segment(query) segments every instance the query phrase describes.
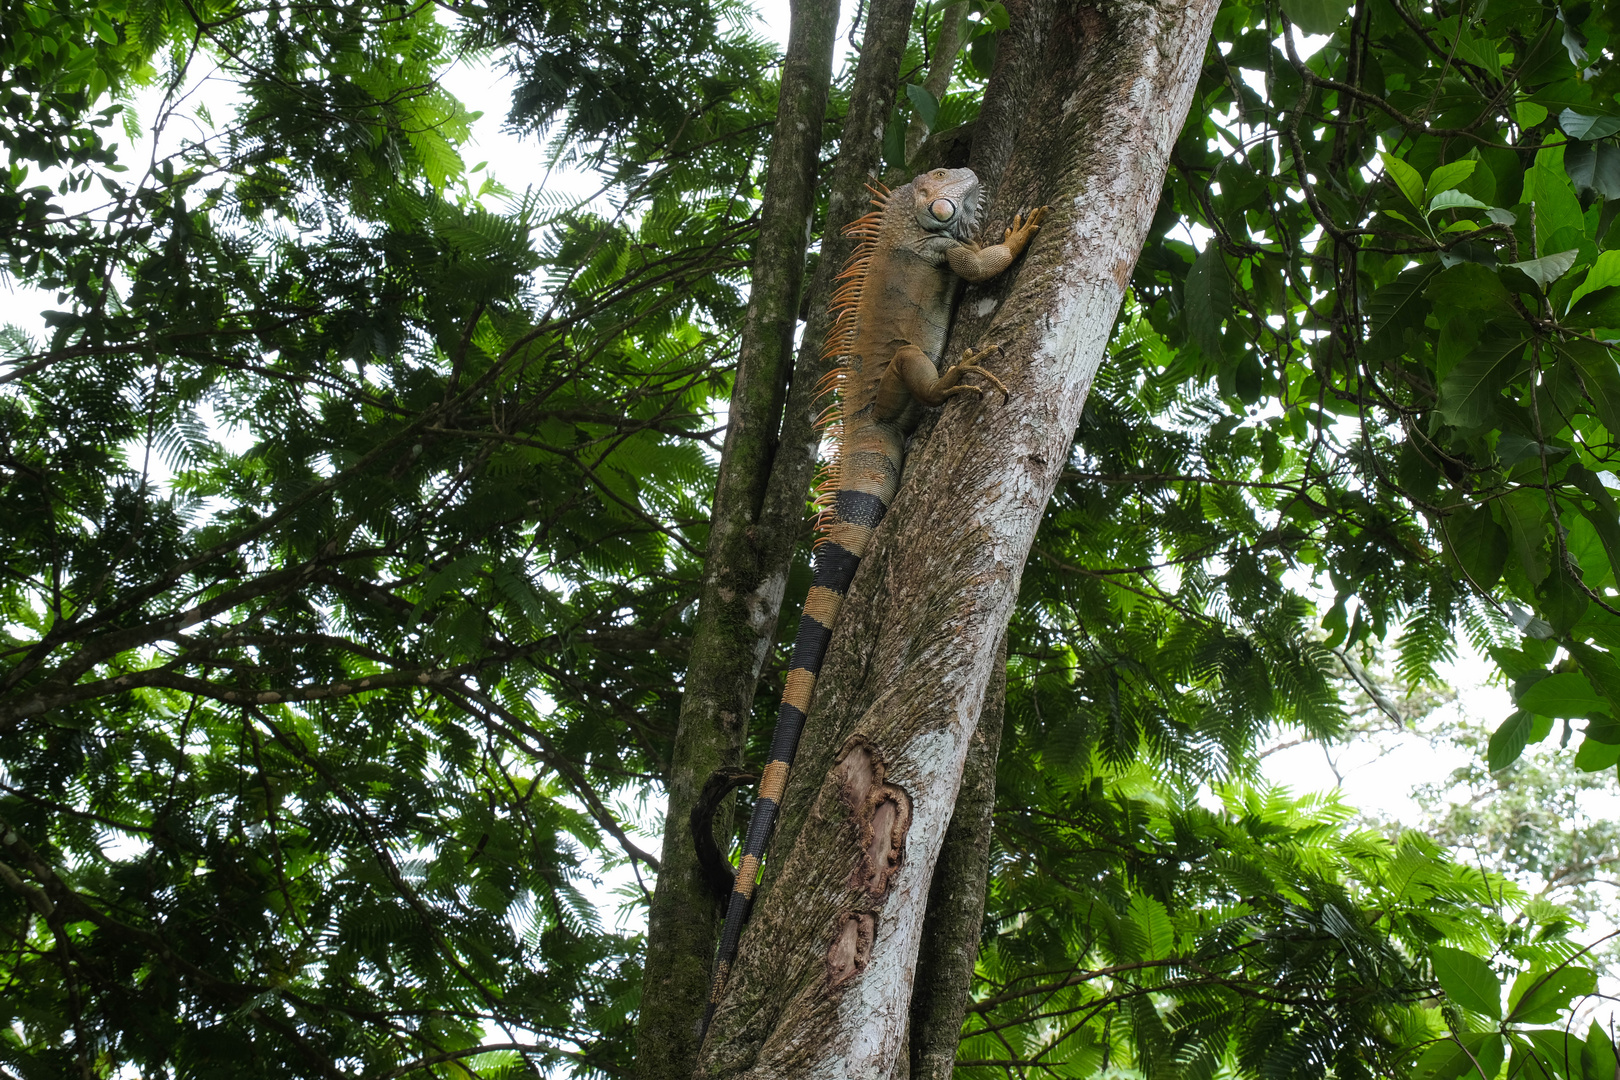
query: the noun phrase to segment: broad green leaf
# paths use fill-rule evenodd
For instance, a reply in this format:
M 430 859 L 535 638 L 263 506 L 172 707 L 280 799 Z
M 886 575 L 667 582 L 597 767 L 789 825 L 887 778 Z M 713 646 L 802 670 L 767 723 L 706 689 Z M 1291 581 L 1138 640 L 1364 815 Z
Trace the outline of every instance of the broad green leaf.
M 1620 1058 L 1609 1032 L 1594 1019 L 1590 1025 L 1579 1058 L 1580 1080 L 1620 1080 Z
M 1568 1080 L 1580 1080 L 1579 1067 L 1582 1045 L 1579 1038 L 1561 1029 L 1520 1029 L 1517 1033 L 1518 1038 L 1525 1040 L 1536 1059 L 1533 1066 L 1546 1069 L 1541 1075 Z M 1525 1049 L 1516 1042 L 1513 1049 L 1514 1060 L 1518 1060 Z M 1528 1080 L 1536 1080 L 1535 1068 L 1522 1073 Z
M 1593 507 L 1582 506 L 1580 511 L 1586 521 L 1590 523 L 1603 548 L 1613 574 L 1613 580 L 1620 583 L 1620 515 L 1610 494 L 1595 475 L 1581 467 L 1573 465 L 1566 472 L 1566 479 L 1578 485 L 1593 501 Z
M 1620 284 L 1620 250 L 1611 250 L 1600 253 L 1597 259 L 1573 294 L 1568 306 L 1571 307 L 1583 297 L 1598 290 Z
M 1573 762 L 1575 769 L 1585 772 L 1597 772 L 1606 771 L 1620 762 L 1620 744 L 1605 742 L 1595 738 L 1589 732 L 1583 739 Z
M 1487 592 L 1492 589 L 1500 578 L 1511 546 L 1507 534 L 1493 518 L 1488 507 L 1470 507 L 1453 514 L 1443 521 L 1442 533 L 1450 552 L 1467 574 L 1470 583 L 1480 590 Z
M 905 94 L 920 118 L 931 131 L 939 110 L 939 102 L 925 87 L 912 83 L 907 83 L 904 87 Z
M 1503 264 L 1502 265 L 1522 272 L 1543 290 L 1563 276 L 1574 264 L 1579 253 L 1578 249 L 1568 249 L 1535 259 Z
M 1380 289 L 1373 295 L 1369 308 L 1368 339 L 1361 351 L 1362 358 L 1376 362 L 1388 361 L 1401 355 L 1406 349 L 1406 331 L 1420 327 L 1429 309 L 1429 302 L 1424 294 L 1429 280 L 1441 267 L 1431 263 L 1403 271 L 1394 281 Z
M 1607 712 L 1610 708 L 1608 701 L 1597 693 L 1586 675 L 1574 672 L 1561 672 L 1540 680 L 1522 694 L 1517 703 L 1520 708 L 1551 717 L 1562 718 L 1581 718 L 1595 712 Z
M 1514 712 L 1493 732 L 1489 740 L 1487 752 L 1488 767 L 1493 772 L 1506 768 L 1519 758 L 1528 742 L 1535 720 L 1533 713 L 1520 709 Z
M 1441 386 L 1436 412 L 1450 425 L 1464 429 L 1479 428 L 1494 417 L 1496 401 L 1502 388 L 1521 369 L 1525 339 L 1493 331 L 1448 372 Z
M 1561 552 L 1553 561 L 1551 570 L 1537 590 L 1540 611 L 1553 627 L 1556 634 L 1563 636 L 1580 619 L 1590 604 L 1590 598 L 1578 580 L 1570 573 Z
M 1310 34 L 1323 35 L 1332 34 L 1348 15 L 1348 6 L 1341 0 L 1283 0 L 1282 8 L 1292 22 Z
M 1433 197 L 1430 201 L 1427 212 L 1431 214 L 1440 210 L 1461 208 L 1480 209 L 1490 209 L 1487 204 L 1471 196 L 1456 190 L 1445 190 Z
M 1223 343 L 1219 328 L 1231 312 L 1231 285 L 1224 259 L 1217 242 L 1211 241 L 1195 260 L 1186 282 L 1186 314 L 1189 334 L 1208 363 L 1220 363 L 1223 355 Z
M 1431 302 L 1437 319 L 1444 327 L 1453 316 L 1460 313 L 1487 312 L 1487 318 L 1513 315 L 1508 292 L 1496 274 L 1485 266 L 1471 262 L 1463 262 L 1443 270 L 1432 277 L 1426 286 L 1425 295 Z M 1468 322 L 1477 325 L 1478 317 L 1471 317 Z
M 1532 171 L 1534 175 L 1534 205 L 1536 213 L 1536 255 L 1543 257 L 1576 248 L 1587 239 L 1583 213 L 1563 161 L 1564 148 L 1561 142 L 1538 151 Z M 1567 264 L 1558 274 L 1568 269 Z
M 1495 501 L 1492 507 L 1507 530 L 1517 562 L 1517 569 L 1533 588 L 1544 580 L 1550 569 L 1548 540 L 1549 536 L 1545 523 L 1548 512 L 1544 492 L 1534 488 L 1516 488 Z M 1555 632 L 1543 620 L 1533 619 L 1526 626 L 1538 625 L 1533 632 L 1542 637 L 1550 636 Z M 1509 569 L 1515 568 L 1510 561 Z
M 1478 164 L 1476 160 L 1462 159 L 1437 167 L 1431 174 L 1425 189 L 1426 196 L 1429 201 L 1431 211 L 1436 208 L 1434 204 L 1438 195 L 1456 187 L 1471 175 Z M 1476 200 L 1468 204 L 1458 204 L 1484 207 L 1484 203 Z
M 1617 369 L 1613 354 L 1606 346 L 1591 341 L 1571 341 L 1561 344 L 1560 352 L 1574 362 L 1580 373 L 1582 384 L 1598 418 L 1612 435 L 1620 431 L 1620 369 Z
M 1423 179 L 1417 171 L 1405 162 L 1385 152 L 1379 151 L 1379 157 L 1387 173 L 1410 204 L 1415 208 L 1421 211 L 1425 203 Z
M 1467 1032 L 1458 1037 L 1448 1038 L 1430 1045 L 1412 1066 L 1412 1075 L 1423 1080 L 1494 1080 L 1505 1055 L 1505 1047 L 1501 1034 L 1494 1032 Z
M 1591 993 L 1596 987 L 1596 974 L 1590 969 L 1570 965 L 1558 968 L 1550 973 L 1526 973 L 1516 978 L 1510 998 L 1513 1002 L 1507 1019 L 1511 1022 L 1524 1023 L 1547 1023 L 1557 1019 L 1577 999 Z
M 1596 140 L 1605 138 L 1620 131 L 1620 116 L 1583 114 L 1573 109 L 1564 109 L 1559 116 L 1560 127 L 1572 138 L 1582 140 Z
M 1590 193 L 1609 199 L 1620 197 L 1620 149 L 1611 142 L 1577 143 L 1565 148 L 1565 167 L 1577 192 L 1583 195 Z M 1597 236 L 1601 237 L 1606 230 L 1600 226 Z
M 1565 645 L 1595 688 L 1609 701 L 1609 716 L 1620 717 L 1620 664 L 1612 653 L 1603 651 L 1583 641 L 1570 640 Z
M 1487 962 L 1471 953 L 1451 947 L 1437 945 L 1431 949 L 1431 958 L 1436 976 L 1447 995 L 1461 1006 L 1494 1019 L 1501 1017 L 1501 981 Z

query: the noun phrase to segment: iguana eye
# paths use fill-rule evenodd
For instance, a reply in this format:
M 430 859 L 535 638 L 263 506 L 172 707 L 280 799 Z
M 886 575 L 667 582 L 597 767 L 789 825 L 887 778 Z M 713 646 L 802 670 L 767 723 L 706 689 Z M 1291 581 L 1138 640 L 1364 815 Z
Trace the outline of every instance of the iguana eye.
M 956 212 L 956 205 L 949 199 L 940 198 L 933 201 L 929 207 L 930 213 L 939 221 L 948 221 Z

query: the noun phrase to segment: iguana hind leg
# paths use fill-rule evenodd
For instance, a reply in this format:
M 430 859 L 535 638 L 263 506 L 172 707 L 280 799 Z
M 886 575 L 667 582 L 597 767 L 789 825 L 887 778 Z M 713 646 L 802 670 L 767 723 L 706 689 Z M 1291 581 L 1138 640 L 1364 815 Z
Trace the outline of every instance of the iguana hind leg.
M 970 350 L 965 352 L 960 362 L 941 374 L 928 356 L 914 345 L 905 344 L 896 351 L 885 372 L 878 391 L 877 402 L 879 416 L 897 413 L 904 405 L 905 393 L 928 406 L 938 406 L 948 398 L 963 393 L 984 394 L 984 388 L 960 381 L 967 372 L 977 373 L 987 379 L 1007 397 L 1007 390 L 1000 380 L 978 365 L 984 357 L 1000 349 L 998 345 L 976 352 Z

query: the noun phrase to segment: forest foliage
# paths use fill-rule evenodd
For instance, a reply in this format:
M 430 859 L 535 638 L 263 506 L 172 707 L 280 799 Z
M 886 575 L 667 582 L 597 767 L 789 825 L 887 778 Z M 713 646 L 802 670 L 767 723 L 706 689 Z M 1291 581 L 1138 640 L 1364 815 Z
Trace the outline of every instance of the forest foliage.
M 599 905 L 601 868 L 631 871 L 633 907 L 658 870 L 633 827 L 667 775 L 774 93 L 774 52 L 733 2 L 411 5 L 114 1 L 0 6 L 0 257 L 8 283 L 45 297 L 44 331 L 5 329 L 0 384 L 0 1066 L 15 1076 L 624 1075 L 631 1057 L 643 942 Z M 1488 772 L 1557 734 L 1556 769 L 1613 778 L 1620 755 L 1620 533 L 1612 432 L 1620 431 L 1620 81 L 1603 4 L 1228 1 L 1126 307 L 1026 573 L 1009 634 L 1009 690 L 983 948 L 960 1056 L 962 1075 L 1373 1076 L 1613 1080 L 1614 1035 L 1588 1023 L 1596 973 L 1581 917 L 1412 832 L 1376 836 L 1334 800 L 1270 790 L 1257 780 L 1256 745 L 1280 726 L 1332 739 L 1374 646 L 1397 656 L 1395 694 L 1430 681 L 1461 637 L 1493 660 L 1516 701 L 1481 752 Z M 974 0 L 920 10 L 884 147 L 899 174 L 913 118 L 936 132 L 971 122 L 1008 12 Z M 603 194 L 587 202 L 502 187 L 466 162 L 469 111 L 435 80 L 472 58 L 510 72 L 513 128 L 536 135 L 536 160 L 594 171 Z M 965 22 L 955 81 L 939 101 L 920 86 L 942 15 Z M 750 759 L 761 760 L 782 664 L 766 664 Z M 202 79 L 231 87 L 229 116 L 196 105 Z M 799 563 L 783 613 L 783 646 L 809 579 Z M 829 159 L 841 131 L 837 91 L 824 129 Z

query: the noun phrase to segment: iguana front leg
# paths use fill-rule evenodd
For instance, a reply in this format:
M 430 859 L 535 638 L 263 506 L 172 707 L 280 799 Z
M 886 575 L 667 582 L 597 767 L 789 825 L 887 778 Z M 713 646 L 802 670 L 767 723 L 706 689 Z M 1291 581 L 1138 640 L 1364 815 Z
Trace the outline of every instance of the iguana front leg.
M 971 244 L 963 244 L 948 250 L 947 258 L 952 270 L 959 276 L 971 282 L 983 282 L 1004 272 L 1025 248 L 1038 230 L 1047 207 L 1039 207 L 1026 216 L 1021 213 L 1015 216 L 1012 227 L 1004 231 L 1003 243 L 981 249 Z

